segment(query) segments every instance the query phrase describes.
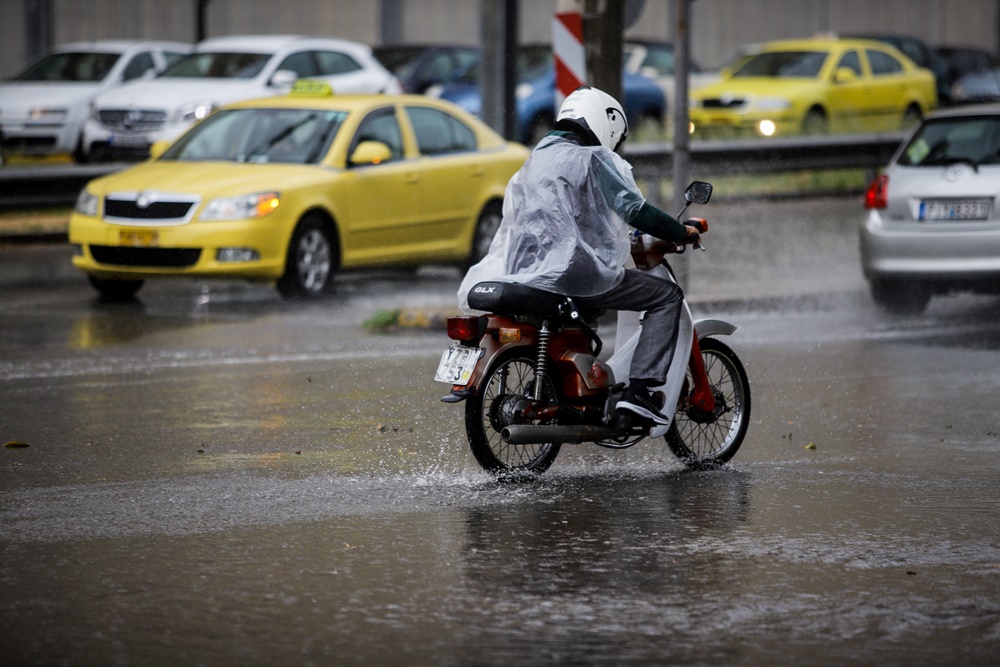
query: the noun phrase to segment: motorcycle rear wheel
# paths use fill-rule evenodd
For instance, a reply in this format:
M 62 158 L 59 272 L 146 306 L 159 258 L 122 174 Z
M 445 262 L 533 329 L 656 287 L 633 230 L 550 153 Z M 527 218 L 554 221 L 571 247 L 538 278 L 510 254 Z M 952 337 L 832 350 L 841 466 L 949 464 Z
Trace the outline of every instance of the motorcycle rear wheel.
M 725 411 L 716 418 L 705 424 L 703 419 L 695 420 L 682 409 L 677 411 L 670 429 L 664 437 L 669 448 L 689 468 L 701 470 L 717 468 L 734 456 L 744 440 L 749 424 L 751 397 L 748 377 L 742 364 L 730 347 L 710 337 L 698 341 L 711 385 L 717 396 L 724 402 Z M 691 379 L 689 374 L 687 386 L 691 386 Z
M 501 430 L 512 423 L 552 423 L 548 422 L 523 422 L 518 419 L 514 410 L 518 401 L 533 394 L 535 382 L 535 360 L 529 349 L 522 348 L 502 356 L 488 369 L 485 380 L 478 391 L 466 401 L 466 430 L 472 452 L 480 466 L 493 476 L 504 479 L 529 478 L 542 473 L 550 467 L 561 449 L 558 443 L 514 445 L 503 442 Z M 546 374 L 543 396 L 548 402 L 559 401 L 555 371 L 550 367 Z

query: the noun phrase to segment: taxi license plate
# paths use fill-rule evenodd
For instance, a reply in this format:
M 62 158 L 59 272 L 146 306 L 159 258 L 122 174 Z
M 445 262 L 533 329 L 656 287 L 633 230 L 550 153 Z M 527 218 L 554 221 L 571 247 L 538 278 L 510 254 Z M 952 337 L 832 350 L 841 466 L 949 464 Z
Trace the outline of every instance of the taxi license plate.
M 482 348 L 474 348 L 459 345 L 455 345 L 444 352 L 442 356 L 434 380 L 449 384 L 462 386 L 467 385 L 470 380 L 476 364 L 484 352 Z
M 974 200 L 927 200 L 921 201 L 918 214 L 918 220 L 985 220 L 990 215 L 991 199 L 976 199 Z
M 158 230 L 120 230 L 119 242 L 121 246 L 136 247 L 154 247 L 159 245 Z

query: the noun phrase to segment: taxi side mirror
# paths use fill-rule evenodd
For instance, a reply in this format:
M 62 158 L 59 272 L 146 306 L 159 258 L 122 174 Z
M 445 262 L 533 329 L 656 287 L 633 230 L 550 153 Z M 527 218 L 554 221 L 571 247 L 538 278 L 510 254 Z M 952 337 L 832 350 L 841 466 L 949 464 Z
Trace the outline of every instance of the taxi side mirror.
M 350 166 L 375 165 L 390 161 L 392 157 L 391 149 L 385 143 L 377 141 L 362 141 L 356 147 L 350 158 Z
M 837 84 L 844 84 L 851 83 L 857 80 L 857 76 L 854 70 L 846 67 L 839 67 L 834 74 L 834 82 Z

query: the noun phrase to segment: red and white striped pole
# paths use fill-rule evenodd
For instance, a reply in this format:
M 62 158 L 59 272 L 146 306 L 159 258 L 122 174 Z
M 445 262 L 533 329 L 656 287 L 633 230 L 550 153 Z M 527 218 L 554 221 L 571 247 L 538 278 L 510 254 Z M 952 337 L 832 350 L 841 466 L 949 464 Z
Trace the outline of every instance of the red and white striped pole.
M 556 112 L 560 107 L 565 98 L 575 90 L 586 82 L 586 62 L 583 38 L 583 20 L 580 12 L 555 13 L 553 23 L 553 50 L 556 84 Z

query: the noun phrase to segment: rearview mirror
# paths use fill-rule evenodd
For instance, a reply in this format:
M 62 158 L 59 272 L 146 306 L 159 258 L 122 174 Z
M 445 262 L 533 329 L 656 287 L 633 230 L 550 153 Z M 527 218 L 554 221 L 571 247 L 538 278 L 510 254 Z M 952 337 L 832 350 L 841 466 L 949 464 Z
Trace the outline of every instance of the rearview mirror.
M 693 203 L 698 204 L 704 204 L 708 203 L 712 195 L 713 187 L 710 183 L 699 181 L 693 181 L 688 187 L 685 192 L 685 199 L 689 204 Z
M 275 71 L 269 82 L 269 86 L 277 88 L 291 88 L 299 77 L 295 71 L 291 70 L 282 69 Z
M 391 149 L 384 143 L 377 141 L 361 141 L 351 155 L 350 160 L 351 166 L 370 165 L 376 165 L 381 163 L 390 161 L 392 157 Z

